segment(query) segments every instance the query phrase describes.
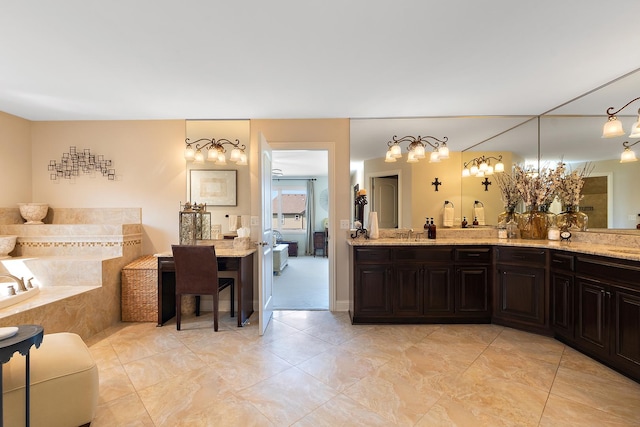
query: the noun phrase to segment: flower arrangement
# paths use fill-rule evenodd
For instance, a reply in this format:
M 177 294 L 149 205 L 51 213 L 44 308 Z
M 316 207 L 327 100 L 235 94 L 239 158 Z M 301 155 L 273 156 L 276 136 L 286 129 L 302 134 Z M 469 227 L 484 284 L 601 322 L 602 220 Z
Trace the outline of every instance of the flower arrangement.
M 522 200 L 526 206 L 535 209 L 550 204 L 555 196 L 557 175 L 557 171 L 544 167 L 538 172 L 531 171 L 520 165 L 515 165 L 513 171 L 514 176 L 513 178 L 516 183 L 517 190 Z
M 584 178 L 588 176 L 594 168 L 590 163 L 585 164 L 583 167 L 566 174 L 566 168 L 564 163 L 560 163 L 557 169 L 559 175 L 555 178 L 556 194 L 558 198 L 564 206 L 578 206 L 580 201 L 584 197 L 581 193 L 584 183 Z
M 513 175 L 506 173 L 499 173 L 494 175 L 498 185 L 501 195 L 501 199 L 504 205 L 506 211 L 514 211 L 517 205 L 522 199 L 517 187 L 517 183 Z

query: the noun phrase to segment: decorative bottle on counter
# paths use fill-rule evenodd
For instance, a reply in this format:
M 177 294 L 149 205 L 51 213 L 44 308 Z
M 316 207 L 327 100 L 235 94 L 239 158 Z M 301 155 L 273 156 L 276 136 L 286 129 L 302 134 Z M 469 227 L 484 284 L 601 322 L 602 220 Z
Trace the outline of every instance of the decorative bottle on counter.
M 498 230 L 498 238 L 501 239 L 506 239 L 507 237 L 507 231 L 506 222 L 504 221 L 500 221 L 497 228 Z
M 424 231 L 424 235 L 428 238 L 430 238 L 431 232 L 431 230 L 428 217 L 425 218 Z
M 479 223 L 476 216 L 475 218 L 474 216 L 474 219 L 472 225 L 477 226 L 479 225 Z
M 430 227 L 430 232 L 428 238 L 432 239 L 436 239 L 436 226 L 433 218 L 431 218 Z
M 517 238 L 518 228 L 518 226 L 512 218 L 506 225 L 507 234 L 507 238 L 509 239 L 513 239 Z
M 468 225 L 466 218 L 467 217 L 463 217 L 462 226 L 462 228 L 467 228 L 467 223 Z

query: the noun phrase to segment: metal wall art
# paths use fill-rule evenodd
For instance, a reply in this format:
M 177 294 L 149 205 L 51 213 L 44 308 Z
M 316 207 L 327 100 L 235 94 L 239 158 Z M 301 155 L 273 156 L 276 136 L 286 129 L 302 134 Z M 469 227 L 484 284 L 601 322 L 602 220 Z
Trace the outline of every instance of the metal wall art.
M 115 169 L 111 169 L 112 164 L 112 160 L 105 160 L 103 155 L 99 155 L 91 154 L 90 149 L 84 149 L 78 152 L 75 146 L 70 146 L 68 153 L 63 153 L 60 162 L 53 160 L 49 161 L 48 170 L 50 172 L 50 180 L 65 179 L 69 179 L 85 174 L 98 173 L 110 180 L 115 180 Z

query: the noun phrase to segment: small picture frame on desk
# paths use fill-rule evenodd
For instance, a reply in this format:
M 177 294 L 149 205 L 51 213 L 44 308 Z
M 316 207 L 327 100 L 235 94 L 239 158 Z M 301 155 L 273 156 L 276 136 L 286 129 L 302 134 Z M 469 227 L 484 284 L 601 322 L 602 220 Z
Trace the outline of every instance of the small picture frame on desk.
M 200 170 L 192 169 L 190 172 L 190 202 L 205 203 L 209 206 L 237 206 L 237 170 Z

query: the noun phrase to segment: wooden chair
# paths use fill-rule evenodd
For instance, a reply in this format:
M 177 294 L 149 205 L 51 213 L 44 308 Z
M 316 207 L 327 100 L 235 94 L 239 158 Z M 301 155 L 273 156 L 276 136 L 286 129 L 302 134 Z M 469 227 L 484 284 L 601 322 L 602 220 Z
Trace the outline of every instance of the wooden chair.
M 196 315 L 199 316 L 200 295 L 213 295 L 214 330 L 218 332 L 219 292 L 230 286 L 231 307 L 230 311 L 231 317 L 234 317 L 234 278 L 219 278 L 217 259 L 214 246 L 196 245 L 172 245 L 172 249 L 175 266 L 176 284 L 176 312 L 177 330 L 180 330 L 181 320 L 181 305 L 182 295 L 196 295 Z

